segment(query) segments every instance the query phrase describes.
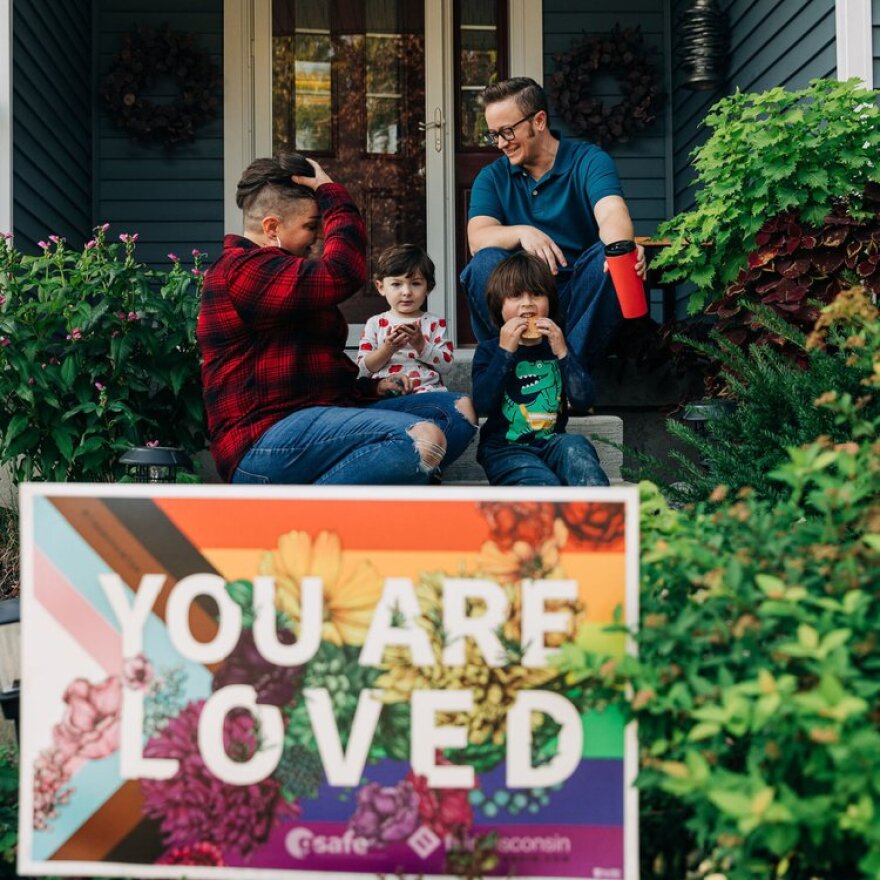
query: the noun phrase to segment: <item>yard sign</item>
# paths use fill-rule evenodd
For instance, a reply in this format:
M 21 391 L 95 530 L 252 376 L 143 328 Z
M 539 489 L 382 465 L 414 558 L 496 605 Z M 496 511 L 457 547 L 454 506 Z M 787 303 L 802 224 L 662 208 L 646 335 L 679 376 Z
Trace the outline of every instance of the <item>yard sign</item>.
M 617 658 L 626 650 L 625 634 L 608 626 L 637 620 L 637 501 L 635 490 L 353 489 L 40 485 L 22 489 L 23 705 L 19 873 L 44 875 L 216 878 L 353 877 L 389 875 L 634 879 L 637 875 L 634 736 L 616 713 L 591 711 L 575 673 L 586 651 Z

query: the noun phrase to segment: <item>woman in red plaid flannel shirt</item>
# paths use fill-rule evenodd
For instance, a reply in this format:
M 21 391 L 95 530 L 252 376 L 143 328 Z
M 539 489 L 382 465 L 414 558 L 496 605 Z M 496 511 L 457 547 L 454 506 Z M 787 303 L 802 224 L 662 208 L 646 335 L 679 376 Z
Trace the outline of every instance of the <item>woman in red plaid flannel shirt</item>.
M 358 378 L 358 369 L 346 353 L 347 325 L 338 305 L 362 287 L 366 277 L 366 239 L 364 221 L 344 186 L 333 182 L 317 163 L 292 153 L 273 159 L 257 159 L 244 171 L 235 196 L 244 216 L 244 235 L 226 235 L 221 256 L 206 273 L 197 335 L 203 358 L 202 374 L 212 453 L 222 479 L 236 483 L 359 484 L 425 484 L 441 465 L 457 458 L 474 437 L 476 417 L 470 399 L 452 392 L 412 395 L 407 378 Z M 323 224 L 324 252 L 316 259 L 308 254 Z

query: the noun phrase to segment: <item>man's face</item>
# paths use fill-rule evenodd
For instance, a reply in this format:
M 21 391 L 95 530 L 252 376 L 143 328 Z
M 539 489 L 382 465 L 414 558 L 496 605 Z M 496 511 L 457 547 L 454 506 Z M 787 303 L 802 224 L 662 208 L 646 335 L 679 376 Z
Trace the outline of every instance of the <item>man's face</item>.
M 530 119 L 522 119 L 526 115 L 518 105 L 514 96 L 488 105 L 485 109 L 485 116 L 487 127 L 490 131 L 498 132 L 509 127 L 513 128 L 513 139 L 509 141 L 499 136 L 497 146 L 507 157 L 513 165 L 528 165 L 531 159 L 536 158 L 538 150 L 536 140 L 535 120 L 540 121 L 544 115 L 541 111 Z

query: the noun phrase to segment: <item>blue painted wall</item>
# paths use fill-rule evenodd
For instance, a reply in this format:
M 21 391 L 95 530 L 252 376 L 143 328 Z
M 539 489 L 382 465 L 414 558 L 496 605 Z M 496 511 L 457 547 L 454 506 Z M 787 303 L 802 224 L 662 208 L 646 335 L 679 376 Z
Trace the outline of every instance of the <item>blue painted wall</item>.
M 705 140 L 707 132 L 699 126 L 712 103 L 738 88 L 744 91 L 763 91 L 779 85 L 794 89 L 805 87 L 810 79 L 836 76 L 835 0 L 720 0 L 719 6 L 727 11 L 731 31 L 730 58 L 726 85 L 712 92 L 693 91 L 681 87 L 680 71 L 674 70 L 673 140 L 675 211 L 685 210 L 693 204 L 693 192 L 689 188 L 693 175 L 689 162 L 692 151 Z M 672 41 L 675 46 L 677 27 L 692 0 L 672 0 Z M 876 20 L 880 0 L 873 0 Z
M 148 3 L 143 0 L 97 0 L 96 71 L 96 100 L 94 216 L 97 222 L 111 222 L 111 237 L 123 232 L 139 233 L 137 254 L 141 260 L 155 264 L 166 263 L 169 251 L 189 261 L 192 248 L 208 252 L 209 258 L 216 258 L 223 233 L 223 128 L 222 113 L 197 131 L 196 141 L 167 150 L 161 146 L 133 143 L 122 130 L 116 127 L 100 101 L 100 85 L 126 33 L 139 23 L 158 27 L 167 22 L 173 30 L 197 33 L 197 47 L 209 52 L 222 73 L 223 0 L 156 0 Z M 177 85 L 170 81 L 156 84 L 154 93 L 156 101 L 172 100 Z
M 872 31 L 873 53 L 873 85 L 875 89 L 880 88 L 880 0 L 872 0 L 872 20 L 873 24 Z
M 666 30 L 663 0 L 622 0 L 585 3 L 578 0 L 545 0 L 543 8 L 544 54 L 545 83 L 549 81 L 555 66 L 554 54 L 568 51 L 583 35 L 609 32 L 617 22 L 623 27 L 640 26 L 647 45 L 655 49 L 654 59 L 668 100 L 669 86 L 666 80 Z M 667 127 L 666 108 L 664 103 L 655 122 L 627 143 L 615 145 L 609 149 L 617 164 L 622 180 L 625 195 L 639 235 L 651 235 L 657 224 L 668 216 L 672 206 L 667 202 L 666 183 Z M 620 92 L 612 76 L 597 76 L 595 80 L 596 92 L 606 104 L 616 103 Z M 565 135 L 569 133 L 564 123 L 555 116 L 551 97 L 551 119 L 553 127 Z
M 91 233 L 92 154 L 91 20 L 89 3 L 69 3 L 62 0 L 17 0 L 13 5 L 13 230 L 17 248 L 30 253 L 40 252 L 37 243 L 52 234 L 64 236 L 72 246 L 79 248 Z

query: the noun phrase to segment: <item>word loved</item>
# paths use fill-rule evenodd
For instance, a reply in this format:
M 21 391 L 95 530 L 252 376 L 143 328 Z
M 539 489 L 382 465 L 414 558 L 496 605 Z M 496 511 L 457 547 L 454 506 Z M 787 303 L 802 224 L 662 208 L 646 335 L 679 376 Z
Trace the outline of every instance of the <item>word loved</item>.
M 199 720 L 198 747 L 208 769 L 223 782 L 242 786 L 258 783 L 273 773 L 282 757 L 285 724 L 279 707 L 258 704 L 256 690 L 249 685 L 230 685 L 214 692 L 206 701 Z M 569 778 L 580 762 L 583 743 L 582 720 L 575 706 L 559 694 L 538 690 L 519 691 L 507 717 L 507 787 L 548 787 Z M 225 581 L 218 575 L 196 573 L 180 580 L 169 593 L 165 611 L 166 626 L 174 646 L 186 659 L 205 664 L 221 663 L 236 646 L 242 630 L 242 611 L 226 592 Z M 508 658 L 497 632 L 510 613 L 508 597 L 499 585 L 483 579 L 448 578 L 442 583 L 443 625 L 446 636 L 441 662 L 447 666 L 464 666 L 468 640 L 472 640 L 487 666 L 504 666 Z M 464 726 L 438 725 L 437 714 L 467 713 L 473 709 L 473 691 L 417 690 L 411 697 L 411 766 L 416 773 L 425 776 L 432 788 L 473 788 L 474 769 L 466 765 L 436 764 L 437 750 L 466 748 L 468 732 Z M 342 745 L 328 689 L 311 687 L 302 692 L 327 779 L 332 786 L 355 786 L 360 782 L 383 705 L 380 690 L 361 690 L 346 750 Z M 277 636 L 274 577 L 255 577 L 253 639 L 263 659 L 282 668 L 305 665 L 319 649 L 323 615 L 323 583 L 319 577 L 302 578 L 299 637 L 293 645 L 280 642 Z M 414 666 L 435 666 L 436 660 L 427 631 L 418 624 L 421 612 L 411 579 L 387 578 L 359 657 L 360 665 L 380 666 L 386 647 L 407 648 Z M 545 667 L 555 650 L 545 647 L 546 634 L 567 631 L 569 612 L 547 611 L 547 602 L 576 600 L 578 584 L 571 580 L 539 580 L 522 582 L 522 666 Z M 142 652 L 144 627 L 165 582 L 164 574 L 144 574 L 134 597 L 117 574 L 99 575 L 99 582 L 121 626 L 123 655 L 130 658 Z M 177 759 L 143 757 L 143 692 L 127 688 L 123 692 L 120 753 L 122 778 L 170 778 L 178 772 Z M 253 715 L 261 730 L 261 747 L 247 762 L 232 760 L 225 751 L 223 731 L 226 715 L 243 707 Z M 532 713 L 548 714 L 560 727 L 557 755 L 538 768 L 531 765 Z M 213 599 L 219 610 L 217 633 L 209 642 L 197 641 L 189 626 L 190 607 L 202 595 Z M 482 613 L 472 618 L 467 611 L 480 601 Z

